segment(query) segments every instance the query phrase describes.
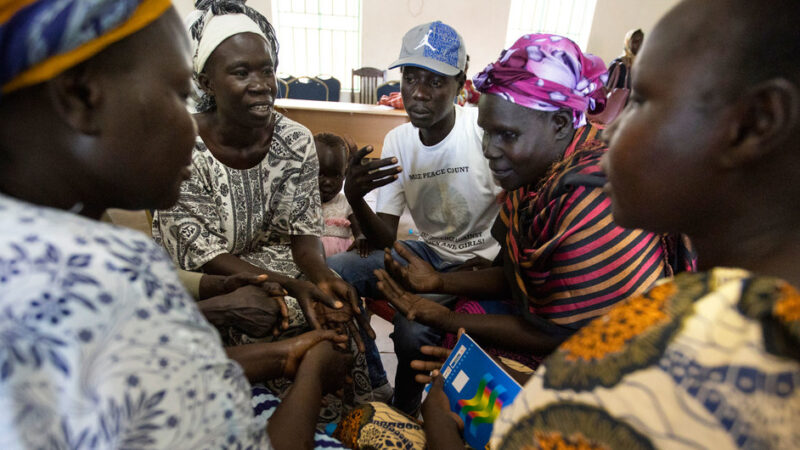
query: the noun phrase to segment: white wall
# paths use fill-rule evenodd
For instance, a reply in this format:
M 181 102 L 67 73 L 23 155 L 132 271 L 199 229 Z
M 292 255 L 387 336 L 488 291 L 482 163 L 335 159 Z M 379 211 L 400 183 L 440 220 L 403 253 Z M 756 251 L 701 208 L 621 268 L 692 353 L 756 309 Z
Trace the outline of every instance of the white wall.
M 602 58 L 608 63 L 622 53 L 624 36 L 631 29 L 642 28 L 645 34 L 645 40 L 655 24 L 667 11 L 677 4 L 681 0 L 597 0 L 593 24 L 586 50 Z
M 464 39 L 470 59 L 469 75 L 474 75 L 498 57 L 504 43 L 509 12 L 510 2 L 505 0 L 362 0 L 363 10 L 362 30 L 363 34 L 362 51 L 362 65 L 385 68 L 395 60 L 399 55 L 403 35 L 414 26 L 436 20 L 440 20 L 456 29 Z M 391 71 L 389 79 L 399 79 L 399 71 Z
M 471 61 L 469 73 L 473 75 L 499 56 L 504 44 L 511 0 L 362 0 L 362 66 L 385 68 L 398 57 L 403 34 L 414 26 L 439 19 L 454 27 L 464 38 Z M 642 28 L 646 36 L 661 16 L 681 0 L 597 0 L 592 30 L 586 50 L 599 56 L 608 62 L 621 53 L 624 35 L 629 29 Z M 250 0 L 246 3 L 271 19 L 271 0 Z M 174 0 L 175 5 L 182 17 L 193 9 L 194 0 Z M 392 70 L 388 79 L 399 79 L 399 73 Z

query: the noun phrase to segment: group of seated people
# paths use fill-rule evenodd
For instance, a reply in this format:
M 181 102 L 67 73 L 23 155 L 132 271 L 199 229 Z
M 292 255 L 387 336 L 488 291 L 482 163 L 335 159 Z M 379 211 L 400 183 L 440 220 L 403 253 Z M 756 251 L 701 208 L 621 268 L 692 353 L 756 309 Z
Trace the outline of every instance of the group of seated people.
M 795 38 L 800 2 L 773 0 L 768 7 L 743 0 L 684 0 L 660 20 L 634 59 L 630 104 L 614 122 L 597 127 L 586 115 L 604 108 L 607 65 L 563 36 L 525 34 L 471 80 L 481 95 L 477 109 L 453 104 L 467 79 L 468 61 L 463 38 L 441 21 L 416 26 L 405 35 L 395 66 L 402 71 L 401 96 L 410 121 L 387 134 L 380 159 L 366 160 L 372 149 L 328 133 L 317 135 L 274 110 L 279 44 L 268 20 L 241 0 L 199 0 L 184 25 L 168 0 L 10 0 L 0 4 L 0 414 L 0 448 L 464 448 L 461 420 L 450 411 L 439 368 L 463 329 L 525 386 L 495 422 L 490 448 L 790 448 L 799 445 L 800 372 L 800 238 L 797 233 L 800 157 L 794 137 L 800 130 L 800 42 Z M 386 376 L 363 299 L 387 299 L 395 309 L 392 338 L 398 362 L 394 384 Z M 153 209 L 152 237 L 98 221 L 108 208 Z M 419 240 L 398 240 L 398 223 L 406 207 L 420 232 Z M 376 191 L 374 211 L 364 197 Z M 422 402 L 423 382 L 432 388 Z

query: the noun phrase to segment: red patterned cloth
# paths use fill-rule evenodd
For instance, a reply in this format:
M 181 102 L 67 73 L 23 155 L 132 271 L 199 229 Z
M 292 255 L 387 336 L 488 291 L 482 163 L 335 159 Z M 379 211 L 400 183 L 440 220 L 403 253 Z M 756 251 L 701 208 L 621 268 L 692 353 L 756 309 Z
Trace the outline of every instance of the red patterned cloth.
M 380 99 L 378 103 L 380 105 L 392 106 L 396 109 L 404 109 L 403 101 L 400 92 L 395 92 L 388 95 L 383 95 Z

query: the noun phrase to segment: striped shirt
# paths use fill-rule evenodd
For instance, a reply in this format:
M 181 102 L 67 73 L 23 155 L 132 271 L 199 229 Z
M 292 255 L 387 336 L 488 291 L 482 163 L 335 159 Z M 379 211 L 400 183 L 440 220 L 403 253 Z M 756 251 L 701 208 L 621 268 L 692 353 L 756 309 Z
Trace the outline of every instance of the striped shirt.
M 550 334 L 569 335 L 595 317 L 603 314 L 620 301 L 645 290 L 661 277 L 673 275 L 673 271 L 669 264 L 668 240 L 663 236 L 641 230 L 623 229 L 612 221 L 610 198 L 601 190 L 606 178 L 600 167 L 600 159 L 607 149 L 597 138 L 598 129 L 586 125 L 578 130 L 562 161 L 556 164 L 539 187 L 528 186 L 508 193 L 492 234 L 502 245 L 503 266 L 515 300 L 521 305 L 526 319 Z

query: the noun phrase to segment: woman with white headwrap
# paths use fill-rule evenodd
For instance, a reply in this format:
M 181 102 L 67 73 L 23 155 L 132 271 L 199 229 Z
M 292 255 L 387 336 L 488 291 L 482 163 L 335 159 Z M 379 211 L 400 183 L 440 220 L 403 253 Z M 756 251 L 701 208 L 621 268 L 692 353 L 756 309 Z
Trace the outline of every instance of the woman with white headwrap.
M 355 290 L 327 268 L 321 250 L 322 219 L 318 183 L 319 166 L 312 136 L 308 129 L 274 111 L 278 46 L 273 28 L 263 16 L 240 1 L 200 1 L 188 20 L 193 43 L 193 68 L 196 87 L 195 116 L 199 133 L 192 156 L 191 176 L 181 187 L 180 197 L 175 207 L 157 211 L 154 216 L 153 235 L 182 269 L 225 275 L 241 272 L 267 273 L 272 281 L 280 283 L 288 293 L 290 336 L 310 327 L 346 330 L 361 346 L 351 313 L 358 301 Z M 353 345 L 351 350 L 357 355 L 353 372 L 355 402 L 372 397 L 363 354 Z M 336 421 L 342 404 L 332 399 L 320 417 L 325 421 Z M 248 336 L 229 336 L 231 345 L 251 342 Z M 284 392 L 289 386 L 289 381 L 271 383 L 271 388 Z

